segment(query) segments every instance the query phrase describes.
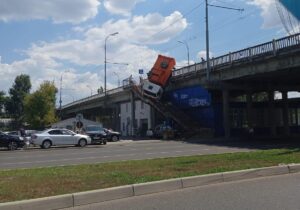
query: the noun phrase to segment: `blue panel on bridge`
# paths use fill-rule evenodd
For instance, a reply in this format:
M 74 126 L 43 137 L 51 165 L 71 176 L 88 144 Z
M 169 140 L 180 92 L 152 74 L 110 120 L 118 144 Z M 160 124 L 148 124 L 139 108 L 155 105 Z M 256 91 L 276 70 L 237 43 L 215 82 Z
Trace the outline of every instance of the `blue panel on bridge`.
M 201 126 L 214 129 L 217 136 L 223 135 L 224 131 L 222 123 L 223 123 L 222 116 L 222 104 L 212 104 L 211 94 L 205 89 L 200 86 L 196 86 L 177 90 L 167 93 L 167 99 L 179 108 L 180 108 L 193 119 L 197 121 Z
M 171 102 L 176 105 L 180 108 L 202 107 L 205 107 L 210 106 L 211 102 L 211 94 L 205 89 L 200 86 L 195 86 L 193 87 L 192 87 L 176 90 L 168 93 L 168 97 Z
M 300 21 L 300 1 L 298 0 L 280 0 L 280 1 L 287 9 L 288 10 Z

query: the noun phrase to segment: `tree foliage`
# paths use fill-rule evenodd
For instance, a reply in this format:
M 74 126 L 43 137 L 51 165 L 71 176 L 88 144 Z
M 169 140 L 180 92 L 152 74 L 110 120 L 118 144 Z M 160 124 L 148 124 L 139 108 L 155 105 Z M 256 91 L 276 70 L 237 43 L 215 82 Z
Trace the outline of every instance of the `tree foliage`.
M 5 114 L 2 112 L 6 111 L 4 110 L 5 108 L 5 104 L 7 100 L 7 97 L 4 91 L 0 91 L 0 113 L 1 115 Z
M 17 124 L 20 125 L 23 123 L 24 117 L 24 99 L 29 93 L 31 88 L 31 84 L 29 75 L 22 74 L 16 77 L 13 85 L 9 90 L 9 97 L 7 98 L 5 106 L 7 111 L 10 116 L 14 118 Z
M 55 113 L 55 108 L 56 96 L 57 90 L 53 82 L 45 81 L 45 82 L 41 84 L 38 90 L 31 94 L 26 97 L 24 102 L 25 108 L 25 116 L 26 122 L 28 122 L 33 128 L 38 129 L 44 128 L 48 126 L 57 121 L 57 119 Z

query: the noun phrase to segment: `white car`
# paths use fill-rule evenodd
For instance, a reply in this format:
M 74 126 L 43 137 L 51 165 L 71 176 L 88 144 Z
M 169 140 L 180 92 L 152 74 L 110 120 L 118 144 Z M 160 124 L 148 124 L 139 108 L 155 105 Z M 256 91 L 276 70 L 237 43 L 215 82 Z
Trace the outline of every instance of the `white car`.
M 74 145 L 82 147 L 86 146 L 87 144 L 91 144 L 91 139 L 89 136 L 85 135 L 78 134 L 70 130 L 66 129 L 49 129 L 37 134 L 32 135 L 31 140 L 34 145 L 38 145 L 42 148 L 47 149 L 55 145 Z

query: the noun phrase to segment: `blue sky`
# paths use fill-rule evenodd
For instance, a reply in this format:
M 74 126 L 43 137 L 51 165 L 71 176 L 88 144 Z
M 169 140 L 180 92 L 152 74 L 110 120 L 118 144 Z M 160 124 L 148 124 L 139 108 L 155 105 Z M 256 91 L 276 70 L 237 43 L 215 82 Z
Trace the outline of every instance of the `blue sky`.
M 119 81 L 130 76 L 138 77 L 138 69 L 149 71 L 159 53 L 176 58 L 178 68 L 187 64 L 187 52 L 185 46 L 177 41 L 185 41 L 190 47 L 190 62 L 199 62 L 205 51 L 205 35 L 204 0 L 85 0 L 0 0 L 0 57 L 0 73 L 1 79 L 0 90 L 8 91 L 17 75 L 24 73 L 30 75 L 33 86 L 32 92 L 45 80 L 51 80 L 59 87 L 59 78 L 63 76 L 63 104 L 88 96 L 96 91 L 103 83 L 104 44 L 105 36 L 115 32 L 119 32 L 117 36 L 109 37 L 107 44 L 107 57 L 109 62 L 126 63 L 130 65 L 120 65 L 108 64 L 107 69 L 107 89 L 115 88 Z M 209 7 L 210 34 L 210 54 L 214 57 L 284 36 L 286 35 L 278 15 L 274 0 L 209 0 L 210 4 L 228 7 L 242 8 L 246 11 L 242 12 Z

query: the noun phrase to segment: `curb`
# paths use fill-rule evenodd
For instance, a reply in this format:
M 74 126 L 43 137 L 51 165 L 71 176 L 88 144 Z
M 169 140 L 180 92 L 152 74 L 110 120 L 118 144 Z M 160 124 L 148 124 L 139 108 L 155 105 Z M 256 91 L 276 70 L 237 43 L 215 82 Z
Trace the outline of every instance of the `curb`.
M 49 210 L 68 208 L 107 201 L 155 193 L 175 190 L 208 185 L 221 183 L 242 180 L 287 174 L 298 173 L 300 172 L 300 164 L 290 164 L 288 165 L 282 165 L 271 167 L 260 168 L 212 174 L 181 178 L 158 181 L 146 183 L 129 185 L 105 189 L 69 194 L 57 196 L 36 199 L 4 203 L 0 203 L 0 209 L 3 210 L 40 210 L 38 209 Z

